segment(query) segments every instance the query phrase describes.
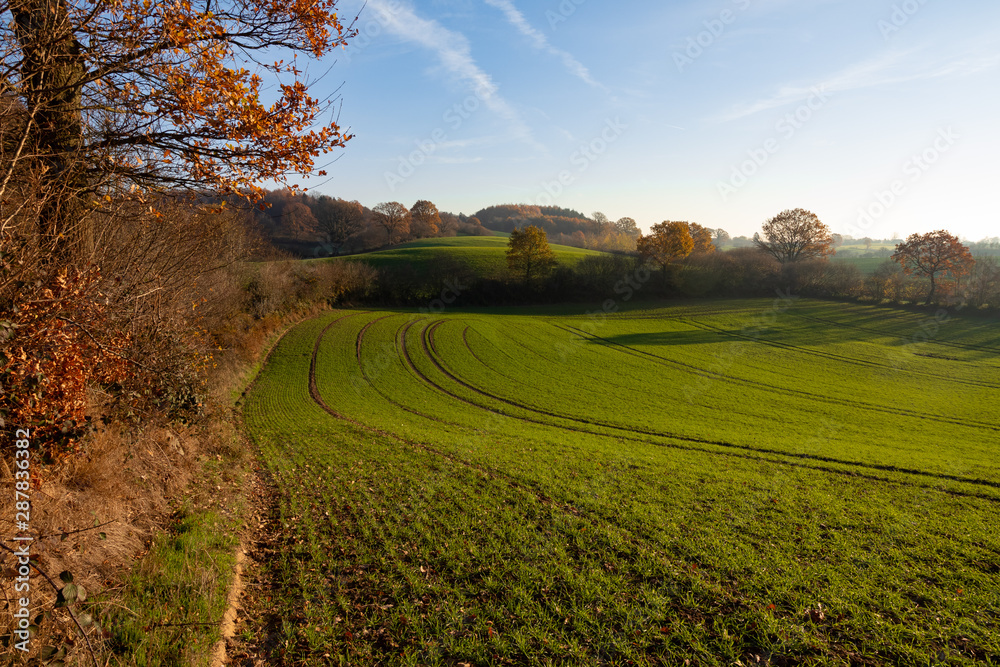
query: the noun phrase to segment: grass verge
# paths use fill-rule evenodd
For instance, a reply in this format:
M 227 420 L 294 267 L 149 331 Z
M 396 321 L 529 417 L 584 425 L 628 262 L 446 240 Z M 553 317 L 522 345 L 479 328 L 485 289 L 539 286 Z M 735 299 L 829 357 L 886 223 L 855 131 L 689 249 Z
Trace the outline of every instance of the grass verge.
M 232 583 L 240 531 L 244 521 L 246 502 L 241 492 L 247 475 L 245 457 L 219 457 L 206 463 L 200 480 L 191 487 L 195 492 L 178 511 L 171 529 L 157 537 L 139 566 L 127 577 L 106 618 L 105 626 L 109 636 L 106 643 L 112 665 L 135 665 L 146 666 L 187 664 L 208 665 L 212 647 L 219 639 L 219 624 L 226 607 L 227 593 Z

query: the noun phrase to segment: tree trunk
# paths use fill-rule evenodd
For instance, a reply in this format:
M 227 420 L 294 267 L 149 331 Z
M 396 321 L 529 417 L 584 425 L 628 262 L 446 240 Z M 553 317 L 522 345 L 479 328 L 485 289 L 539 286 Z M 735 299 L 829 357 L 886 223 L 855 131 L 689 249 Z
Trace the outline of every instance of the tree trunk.
M 40 177 L 41 201 L 38 223 L 39 240 L 42 247 L 52 251 L 54 260 L 65 261 L 89 257 L 94 243 L 92 224 L 87 218 L 83 192 L 87 189 L 87 178 L 83 159 L 82 86 L 86 72 L 80 46 L 74 34 L 65 0 L 19 0 L 10 4 L 17 38 L 21 48 L 21 93 L 32 121 L 32 147 Z
M 930 276 L 931 289 L 926 302 L 925 305 L 931 305 L 936 289 L 935 274 L 931 273 Z

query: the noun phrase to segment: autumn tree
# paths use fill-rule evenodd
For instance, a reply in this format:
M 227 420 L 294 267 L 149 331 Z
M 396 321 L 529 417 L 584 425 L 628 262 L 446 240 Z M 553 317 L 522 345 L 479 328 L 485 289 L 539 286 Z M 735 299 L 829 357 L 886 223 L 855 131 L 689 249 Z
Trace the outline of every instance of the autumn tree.
M 763 235 L 755 233 L 753 241 L 758 248 L 770 254 L 783 263 L 815 258 L 820 258 L 833 254 L 833 240 L 828 227 L 813 213 L 803 209 L 784 210 L 763 224 Z
M 282 229 L 290 238 L 298 240 L 314 240 L 318 227 L 318 223 L 311 209 L 305 202 L 296 200 L 286 206 L 282 214 Z
M 701 254 L 709 254 L 715 252 L 716 248 L 713 242 L 712 230 L 695 223 L 689 223 L 689 231 L 694 244 L 692 253 Z
M 316 217 L 318 230 L 329 244 L 339 253 L 349 238 L 361 230 L 365 215 L 363 206 L 358 201 L 348 201 L 338 198 L 334 199 L 328 196 L 322 196 L 316 201 L 314 214 Z
M 0 188 L 8 184 L 7 176 L 20 169 L 38 178 L 37 239 L 61 258 L 88 252 L 94 242 L 94 212 L 100 204 L 125 195 L 150 200 L 150 191 L 189 188 L 259 196 L 261 182 L 284 179 L 288 173 L 311 174 L 318 156 L 343 146 L 350 137 L 334 120 L 320 121 L 335 100 L 312 98 L 301 57 L 320 58 L 353 35 L 337 14 L 337 0 L 244 0 L 240 2 L 135 0 L 0 0 L 0 97 L 16 100 L 24 109 L 17 137 L 4 142 L 15 148 L 0 175 Z M 13 213 L 8 206 L 0 210 L 0 222 L 6 222 Z
M 978 307 L 988 304 L 1000 307 L 1000 264 L 996 257 L 980 257 L 976 261 L 974 266 L 970 273 L 968 284 L 969 300 L 973 306 Z
M 620 233 L 635 237 L 638 237 L 641 233 L 635 220 L 630 217 L 622 217 L 614 223 L 615 230 Z
M 654 261 L 660 265 L 666 277 L 669 265 L 690 255 L 694 249 L 695 244 L 690 232 L 690 227 L 687 222 L 665 221 L 652 226 L 648 236 L 640 235 L 637 241 L 637 251 L 644 259 Z
M 401 203 L 395 202 L 380 203 L 372 209 L 373 217 L 376 223 L 386 231 L 388 245 L 393 245 L 410 233 L 410 212 Z
M 943 229 L 925 234 L 913 234 L 897 246 L 891 259 L 901 265 L 907 275 L 916 275 L 928 278 L 930 282 L 930 291 L 927 297 L 926 304 L 932 303 L 937 289 L 937 281 L 940 276 L 949 275 L 956 278 L 967 274 L 974 264 L 974 260 L 968 248 L 954 236 Z
M 432 202 L 424 200 L 418 200 L 410 210 L 411 222 L 410 230 L 413 235 L 418 238 L 433 237 L 438 235 L 441 225 L 441 218 L 438 208 Z
M 547 275 L 556 264 L 556 259 L 549 245 L 546 233 L 537 226 L 532 225 L 521 229 L 515 229 L 511 232 L 506 253 L 508 267 L 514 273 L 523 277 L 526 284 L 531 286 L 533 279 Z

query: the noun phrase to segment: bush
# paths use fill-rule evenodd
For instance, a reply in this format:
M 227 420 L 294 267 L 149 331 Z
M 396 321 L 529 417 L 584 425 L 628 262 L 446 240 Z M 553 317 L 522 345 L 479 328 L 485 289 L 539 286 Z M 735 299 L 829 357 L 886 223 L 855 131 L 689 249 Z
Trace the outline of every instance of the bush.
M 33 442 L 37 443 L 48 458 L 55 459 L 74 451 L 79 439 L 88 429 L 88 388 L 92 386 L 121 386 L 134 370 L 125 358 L 131 341 L 109 325 L 103 296 L 97 288 L 101 276 L 95 269 L 88 272 L 62 270 L 39 278 L 10 296 L 9 304 L 0 315 L 0 341 L 5 345 L 0 357 L 0 416 L 5 428 L 31 428 Z M 3 448 L 13 443 L 13 438 L 4 438 Z

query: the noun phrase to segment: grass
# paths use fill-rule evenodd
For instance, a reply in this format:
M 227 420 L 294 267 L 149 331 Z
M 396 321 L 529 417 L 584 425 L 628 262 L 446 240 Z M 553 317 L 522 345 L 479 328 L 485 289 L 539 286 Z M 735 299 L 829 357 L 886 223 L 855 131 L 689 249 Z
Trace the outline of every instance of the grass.
M 802 299 L 789 304 L 767 300 L 690 302 L 670 307 L 633 305 L 608 318 L 589 316 L 576 307 L 464 311 L 431 318 L 400 311 L 330 313 L 295 328 L 280 342 L 245 405 L 246 421 L 279 488 L 285 547 L 270 566 L 281 624 L 270 660 L 273 664 L 450 665 L 902 664 L 997 664 L 1000 659 L 1000 457 L 996 457 L 1000 382 L 1000 328 L 996 320 L 933 316 Z
M 834 258 L 833 262 L 841 262 L 855 266 L 864 276 L 868 276 L 874 273 L 876 269 L 888 260 L 888 258 L 882 257 L 850 257 L 846 258 Z
M 216 460 L 206 464 L 197 488 L 205 490 L 200 497 L 191 497 L 181 507 L 170 530 L 157 536 L 139 567 L 125 578 L 122 588 L 108 604 L 97 604 L 110 610 L 101 616 L 108 635 L 105 644 L 110 664 L 149 667 L 173 665 L 208 665 L 213 645 L 219 640 L 219 629 L 235 567 L 236 552 L 245 508 L 241 493 L 243 473 L 235 460 Z
M 395 248 L 336 259 L 319 261 L 362 261 L 376 268 L 393 271 L 405 266 L 413 267 L 418 273 L 426 273 L 437 263 L 444 261 L 454 261 L 466 263 L 475 274 L 485 277 L 497 277 L 505 275 L 507 270 L 506 260 L 507 236 L 475 237 L 458 237 L 426 239 L 403 244 Z M 596 251 L 552 244 L 551 247 L 559 264 L 572 267 L 584 258 L 603 254 Z

